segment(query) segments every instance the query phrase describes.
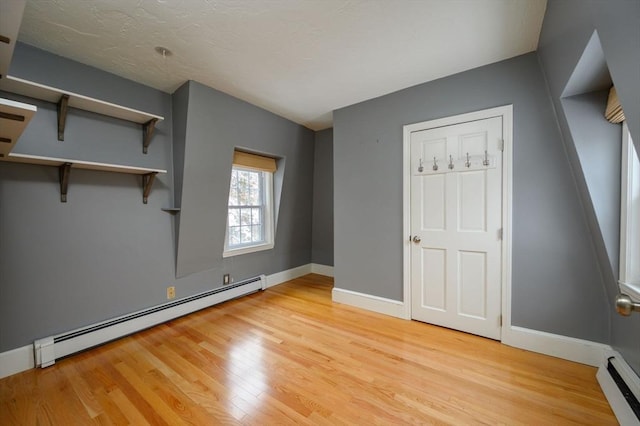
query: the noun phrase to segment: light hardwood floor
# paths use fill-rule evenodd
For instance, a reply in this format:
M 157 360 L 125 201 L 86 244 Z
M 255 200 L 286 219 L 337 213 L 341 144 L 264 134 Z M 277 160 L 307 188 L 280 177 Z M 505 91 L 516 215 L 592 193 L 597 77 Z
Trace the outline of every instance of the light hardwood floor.
M 617 424 L 596 380 L 595 368 L 505 346 L 494 341 L 430 325 L 388 317 L 331 302 L 332 279 L 312 274 L 252 295 L 213 307 L 57 362 L 53 367 L 32 370 L 0 380 L 0 425 L 147 424 L 157 425 L 268 424 L 505 424 L 510 425 Z

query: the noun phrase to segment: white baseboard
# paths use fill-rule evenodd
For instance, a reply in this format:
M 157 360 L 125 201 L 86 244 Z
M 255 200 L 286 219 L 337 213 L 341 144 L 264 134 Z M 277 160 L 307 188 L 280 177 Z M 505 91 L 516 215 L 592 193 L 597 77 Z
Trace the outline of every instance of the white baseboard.
M 311 272 L 313 273 L 322 275 L 330 277 L 334 277 L 334 267 L 332 266 L 313 263 L 311 263 Z
M 502 335 L 502 343 L 511 346 L 564 359 L 597 367 L 601 365 L 606 358 L 608 353 L 613 349 L 608 345 L 554 334 L 515 326 L 503 328 Z
M 404 303 L 399 301 L 361 293 L 349 290 L 337 288 L 334 287 L 332 291 L 332 301 L 349 305 L 387 315 L 404 319 Z
M 607 368 L 608 361 L 606 359 L 600 366 L 596 375 L 599 384 L 620 425 L 640 425 L 640 422 L 626 400 L 615 381 L 613 379 Z M 613 351 L 607 354 L 607 358 L 610 356 L 616 357 L 613 361 L 616 369 L 624 381 L 633 393 L 637 395 L 640 388 L 640 379 L 622 357 L 619 353 Z
M 0 379 L 24 371 L 34 368 L 34 360 L 33 345 L 28 345 L 8 351 L 0 353 Z
M 267 276 L 267 283 L 266 288 L 272 287 L 274 286 L 299 277 L 312 273 L 312 264 L 306 264 L 298 267 L 276 273 Z

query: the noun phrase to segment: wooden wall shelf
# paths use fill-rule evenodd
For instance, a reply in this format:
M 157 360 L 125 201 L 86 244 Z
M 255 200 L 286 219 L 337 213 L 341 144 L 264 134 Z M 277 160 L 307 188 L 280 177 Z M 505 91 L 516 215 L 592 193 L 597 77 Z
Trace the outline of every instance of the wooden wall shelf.
M 70 172 L 72 168 L 104 171 L 140 175 L 142 176 L 143 203 L 147 204 L 147 200 L 155 177 L 158 173 L 166 173 L 166 170 L 114 164 L 93 162 L 80 160 L 40 156 L 24 154 L 11 153 L 6 157 L 2 159 L 6 161 L 43 165 L 58 167 L 60 172 L 60 180 L 61 202 L 66 202 L 68 185 Z
M 0 98 L 0 157 L 4 158 L 10 153 L 18 139 L 37 110 L 36 106 L 6 99 Z
M 58 104 L 58 140 L 64 140 L 64 133 L 68 108 L 75 108 L 141 124 L 143 128 L 142 143 L 144 153 L 146 153 L 157 122 L 163 120 L 162 116 L 157 115 L 122 106 L 38 83 L 7 75 L 0 79 L 0 89 L 9 92 Z

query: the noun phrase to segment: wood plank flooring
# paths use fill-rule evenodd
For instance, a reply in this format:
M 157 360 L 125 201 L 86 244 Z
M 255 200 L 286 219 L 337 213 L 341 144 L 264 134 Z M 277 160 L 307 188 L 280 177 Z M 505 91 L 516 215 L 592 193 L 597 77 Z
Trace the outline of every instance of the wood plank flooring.
M 510 425 L 617 424 L 596 380 L 595 368 L 505 346 L 495 341 L 417 322 L 401 320 L 331 302 L 332 279 L 312 274 L 243 298 L 228 302 L 57 362 L 53 367 L 28 371 L 0 380 L 0 425 L 148 424 L 152 425 L 273 424 L 367 425 L 374 424 L 505 424 Z

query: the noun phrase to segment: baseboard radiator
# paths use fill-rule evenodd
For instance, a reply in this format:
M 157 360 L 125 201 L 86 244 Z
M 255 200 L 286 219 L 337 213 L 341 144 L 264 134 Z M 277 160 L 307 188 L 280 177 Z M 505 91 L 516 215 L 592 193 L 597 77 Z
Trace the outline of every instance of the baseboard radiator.
M 36 340 L 34 346 L 35 366 L 44 368 L 54 364 L 56 360 L 87 349 L 131 334 L 188 314 L 217 304 L 249 294 L 266 288 L 266 275 L 256 277 L 157 306 L 95 324 L 65 333 Z
M 606 361 L 599 369 L 597 373 L 597 379 L 619 423 L 623 425 L 640 425 L 640 379 L 630 366 L 626 363 L 622 357 L 618 355 L 609 357 Z

